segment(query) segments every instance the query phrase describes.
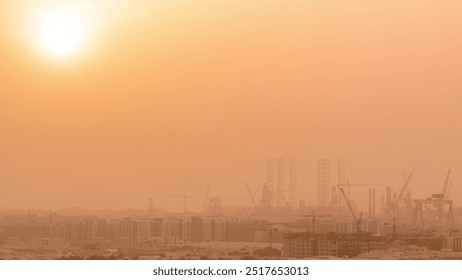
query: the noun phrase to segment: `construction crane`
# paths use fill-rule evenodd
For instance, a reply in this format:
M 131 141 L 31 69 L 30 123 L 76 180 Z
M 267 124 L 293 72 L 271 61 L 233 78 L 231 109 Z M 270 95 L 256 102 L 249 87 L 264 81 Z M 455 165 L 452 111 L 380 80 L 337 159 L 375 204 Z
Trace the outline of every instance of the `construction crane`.
M 451 193 L 452 187 L 454 182 L 454 178 L 452 176 L 451 179 L 450 179 L 446 193 L 446 197 L 449 197 Z
M 428 205 L 429 204 L 435 207 L 437 211 L 437 218 L 439 219 L 443 218 L 443 206 L 448 205 L 447 221 L 448 225 L 454 222 L 453 215 L 453 201 L 446 198 L 448 189 L 450 182 L 450 174 L 451 170 L 449 169 L 446 176 L 442 191 L 441 193 L 432 194 L 430 198 L 425 199 L 421 199 L 415 200 L 416 210 L 414 219 L 418 219 L 420 216 L 421 223 L 423 226 L 423 205 Z
M 186 202 L 188 198 L 193 198 L 191 197 L 193 196 L 189 195 L 183 194 L 185 195 L 165 195 L 163 196 L 172 197 L 183 198 L 183 205 L 184 213 L 186 213 Z
M 315 211 L 313 210 L 311 215 L 303 215 L 303 217 L 308 218 L 312 217 L 312 233 L 315 233 L 316 232 L 315 228 L 316 224 L 316 218 L 332 217 L 329 215 L 315 215 Z
M 450 175 L 451 171 L 449 168 L 447 174 L 443 189 L 443 198 L 444 200 L 447 196 L 448 191 L 448 187 L 450 183 Z
M 356 225 L 356 229 L 357 233 L 359 233 L 361 232 L 361 228 L 362 212 L 360 214 L 359 219 L 356 215 L 355 212 L 352 207 L 350 202 L 342 187 L 339 188 L 339 189 L 342 194 L 344 198 Z
M 248 192 L 251 199 L 251 201 L 255 208 L 258 208 L 258 205 L 255 199 L 255 197 L 256 191 L 255 194 L 252 194 L 252 193 L 249 186 L 248 185 L 246 181 L 245 183 L 246 187 Z M 258 192 L 258 187 L 257 190 Z
M 451 170 L 449 169 L 447 173 L 447 175 L 445 181 L 443 185 L 442 192 L 437 194 L 432 194 L 432 198 L 435 199 L 445 199 L 447 195 L 448 185 L 449 185 L 450 177 Z
M 353 187 L 365 187 L 369 188 L 369 216 L 375 217 L 375 213 L 376 206 L 375 199 L 375 187 L 380 187 L 385 185 L 376 183 L 356 184 L 351 184 L 348 182 L 341 184 L 337 184 L 337 188 L 344 187 L 346 187 L 347 192 L 346 193 L 348 198 L 350 198 L 350 188 Z M 335 194 L 336 198 L 337 194 Z
M 336 187 L 339 188 L 343 187 L 347 187 L 347 196 L 350 197 L 350 188 L 353 187 L 370 187 L 379 186 L 383 186 L 383 184 L 355 184 L 345 183 L 343 184 L 337 184 Z
M 452 200 L 444 199 L 434 199 L 429 198 L 425 199 L 419 199 L 415 200 L 415 207 L 416 207 L 415 211 L 414 220 L 417 221 L 420 217 L 420 222 L 422 227 L 423 225 L 423 205 L 430 205 L 434 206 L 437 210 L 437 218 L 439 219 L 443 218 L 443 207 L 448 204 L 447 220 L 448 227 L 449 225 L 453 225 L 454 221 L 453 212 L 453 202 Z
M 412 176 L 412 173 L 410 173 L 405 180 L 405 181 L 396 200 L 392 205 L 393 215 L 395 218 L 398 206 L 398 205 L 403 195 L 403 194 L 407 187 Z

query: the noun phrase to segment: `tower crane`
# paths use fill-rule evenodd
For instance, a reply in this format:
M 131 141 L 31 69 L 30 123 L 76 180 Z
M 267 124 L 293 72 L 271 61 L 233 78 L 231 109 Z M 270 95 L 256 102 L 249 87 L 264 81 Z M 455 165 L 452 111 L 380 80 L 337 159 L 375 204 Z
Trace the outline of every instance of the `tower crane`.
M 450 177 L 451 170 L 449 169 L 446 176 L 442 191 L 441 193 L 432 194 L 431 197 L 424 199 L 419 199 L 415 200 L 415 215 L 414 219 L 416 220 L 420 217 L 421 226 L 423 223 L 423 205 L 431 205 L 435 207 L 437 211 L 437 215 L 436 218 L 439 219 L 443 218 L 443 207 L 448 204 L 447 222 L 448 226 L 454 223 L 453 212 L 453 200 L 447 199 L 447 194 L 449 186 L 451 182 Z
M 449 185 L 450 177 L 451 170 L 449 169 L 447 173 L 447 175 L 444 182 L 442 192 L 438 194 L 432 194 L 432 198 L 435 199 L 445 199 L 447 195 L 448 185 Z
M 359 219 L 356 215 L 355 212 L 352 207 L 350 202 L 345 193 L 345 192 L 341 186 L 339 189 L 343 196 L 349 209 L 352 216 L 356 225 L 357 234 L 358 233 L 362 232 L 361 231 L 362 211 L 360 214 Z

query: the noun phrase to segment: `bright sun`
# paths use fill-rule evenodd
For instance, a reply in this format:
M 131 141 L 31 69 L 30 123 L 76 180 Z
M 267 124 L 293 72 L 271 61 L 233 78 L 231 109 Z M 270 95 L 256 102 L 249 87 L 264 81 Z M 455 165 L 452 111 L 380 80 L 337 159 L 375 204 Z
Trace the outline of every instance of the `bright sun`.
M 83 19 L 79 17 L 76 13 L 71 10 L 63 9 L 58 9 L 44 12 L 41 16 L 37 23 L 36 30 L 36 39 L 42 51 L 51 56 L 62 59 L 68 59 L 73 57 L 81 51 L 85 42 L 85 34 L 86 30 Z

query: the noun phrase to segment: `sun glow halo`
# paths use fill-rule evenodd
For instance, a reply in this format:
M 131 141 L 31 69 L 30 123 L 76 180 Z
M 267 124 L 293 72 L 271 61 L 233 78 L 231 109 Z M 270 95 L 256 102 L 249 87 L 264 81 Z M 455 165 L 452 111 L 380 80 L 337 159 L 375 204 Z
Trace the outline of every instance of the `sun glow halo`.
M 85 35 L 86 30 L 84 22 L 82 18 L 79 18 L 78 14 L 69 9 L 58 9 L 42 13 L 37 23 L 35 37 L 40 49 L 48 55 L 62 59 L 74 57 L 84 46 L 86 36 Z

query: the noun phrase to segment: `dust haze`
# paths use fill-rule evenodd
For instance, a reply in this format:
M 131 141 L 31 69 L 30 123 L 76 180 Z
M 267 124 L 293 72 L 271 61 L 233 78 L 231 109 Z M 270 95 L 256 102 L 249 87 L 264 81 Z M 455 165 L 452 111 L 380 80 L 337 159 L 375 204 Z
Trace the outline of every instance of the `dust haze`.
M 331 182 L 336 183 L 335 160 L 340 157 L 346 160 L 348 181 L 354 183 L 375 183 L 387 185 L 397 191 L 403 183 L 403 171 L 415 175 L 408 187 L 415 198 L 424 198 L 442 189 L 447 169 L 451 169 L 454 182 L 449 196 L 458 206 L 462 193 L 459 188 L 462 166 L 460 157 L 462 86 L 460 76 L 462 64 L 460 28 L 462 21 L 457 13 L 462 4 L 458 1 L 414 1 L 396 2 L 344 1 L 333 4 L 322 1 L 238 1 L 232 5 L 224 1 L 174 1 L 156 6 L 144 3 L 115 11 L 113 17 L 106 20 L 91 49 L 74 64 L 50 63 L 30 50 L 21 35 L 21 22 L 13 16 L 21 8 L 2 0 L 0 8 L 6 16 L 0 23 L 0 53 L 2 64 L 0 71 L 0 208 L 12 209 L 84 207 L 91 209 L 147 208 L 148 197 L 153 197 L 155 207 L 171 211 L 183 211 L 183 201 L 171 195 L 192 195 L 187 204 L 190 211 L 201 211 L 207 187 L 211 196 L 221 196 L 224 205 L 252 205 L 244 183 L 261 190 L 266 180 L 266 163 L 269 158 L 297 159 L 298 199 L 317 204 L 317 159 L 331 159 Z M 358 195 L 357 202 L 367 208 L 367 197 Z

